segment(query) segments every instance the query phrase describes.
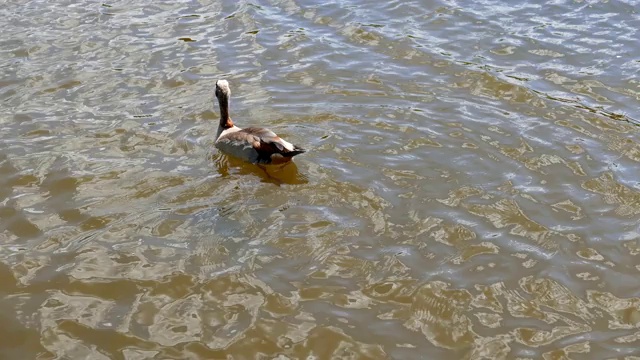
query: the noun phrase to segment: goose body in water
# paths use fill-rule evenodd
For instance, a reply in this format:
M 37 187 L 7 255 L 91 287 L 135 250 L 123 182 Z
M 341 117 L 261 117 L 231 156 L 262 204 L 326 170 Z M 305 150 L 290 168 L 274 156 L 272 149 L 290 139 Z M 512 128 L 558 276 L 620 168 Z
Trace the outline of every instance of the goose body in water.
M 282 139 L 269 129 L 256 127 L 242 128 L 235 126 L 229 115 L 229 107 L 230 89 L 227 80 L 217 80 L 216 85 L 215 94 L 218 100 L 220 108 L 220 121 L 214 146 L 224 153 L 254 164 L 282 164 L 291 161 L 294 156 L 306 152 L 303 148 L 292 144 Z

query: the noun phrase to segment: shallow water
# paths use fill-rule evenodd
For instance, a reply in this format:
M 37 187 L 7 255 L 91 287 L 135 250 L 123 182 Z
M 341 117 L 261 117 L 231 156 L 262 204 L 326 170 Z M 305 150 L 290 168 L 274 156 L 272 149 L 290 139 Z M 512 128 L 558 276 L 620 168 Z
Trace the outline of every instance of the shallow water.
M 557 359 L 632 359 L 640 345 L 640 244 L 639 121 L 640 19 L 635 1 L 553 1 L 540 6 L 527 1 L 340 1 L 330 5 L 304 0 L 219 2 L 215 1 L 53 1 L 11 1 L 0 6 L 0 201 L 0 359 L 191 359 L 232 358 Z M 238 125 L 266 125 L 287 139 L 311 149 L 292 165 L 266 171 L 220 155 L 211 147 L 219 113 L 212 91 L 217 78 L 230 80 L 232 117 Z

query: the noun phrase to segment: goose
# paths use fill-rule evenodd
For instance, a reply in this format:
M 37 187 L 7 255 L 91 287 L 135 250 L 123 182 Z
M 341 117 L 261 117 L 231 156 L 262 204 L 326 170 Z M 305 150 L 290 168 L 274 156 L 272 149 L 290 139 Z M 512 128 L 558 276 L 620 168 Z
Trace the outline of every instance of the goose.
M 269 129 L 257 127 L 240 128 L 236 126 L 229 115 L 229 99 L 231 94 L 228 81 L 219 79 L 216 83 L 215 93 L 220 107 L 220 121 L 216 136 L 215 147 L 224 153 L 254 164 L 282 164 L 290 162 L 294 156 L 306 152 L 306 150 L 298 146 L 285 141 Z

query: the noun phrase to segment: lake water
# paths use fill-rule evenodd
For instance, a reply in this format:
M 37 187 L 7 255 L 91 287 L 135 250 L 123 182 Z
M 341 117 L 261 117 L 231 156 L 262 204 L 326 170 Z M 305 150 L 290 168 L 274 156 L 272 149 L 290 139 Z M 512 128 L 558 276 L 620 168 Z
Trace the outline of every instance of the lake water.
M 540 359 L 637 359 L 640 354 L 640 105 L 640 9 L 636 1 L 505 1 L 491 0 L 385 1 L 344 0 L 331 3 L 311 0 L 253 1 L 15 1 L 0 5 L 0 359 Z M 288 167 L 264 170 L 223 156 L 212 147 L 219 115 L 213 84 L 223 77 L 232 85 L 231 115 L 238 126 L 263 125 L 309 150 Z

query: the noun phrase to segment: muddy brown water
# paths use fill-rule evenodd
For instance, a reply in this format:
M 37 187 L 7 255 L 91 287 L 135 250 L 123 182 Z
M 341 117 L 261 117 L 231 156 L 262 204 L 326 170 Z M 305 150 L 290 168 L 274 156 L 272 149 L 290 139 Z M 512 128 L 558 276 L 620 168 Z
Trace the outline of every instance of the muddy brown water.
M 0 6 L 0 356 L 4 359 L 552 359 L 636 359 L 640 354 L 640 185 L 639 181 L 640 19 L 636 1 L 386 1 L 345 0 L 333 3 L 307 0 L 257 1 L 28 1 L 4 1 Z M 287 139 L 311 149 L 289 167 L 265 171 L 218 154 L 212 146 L 218 113 L 212 90 L 218 78 L 228 79 L 232 89 L 231 112 L 237 125 L 266 125 Z

